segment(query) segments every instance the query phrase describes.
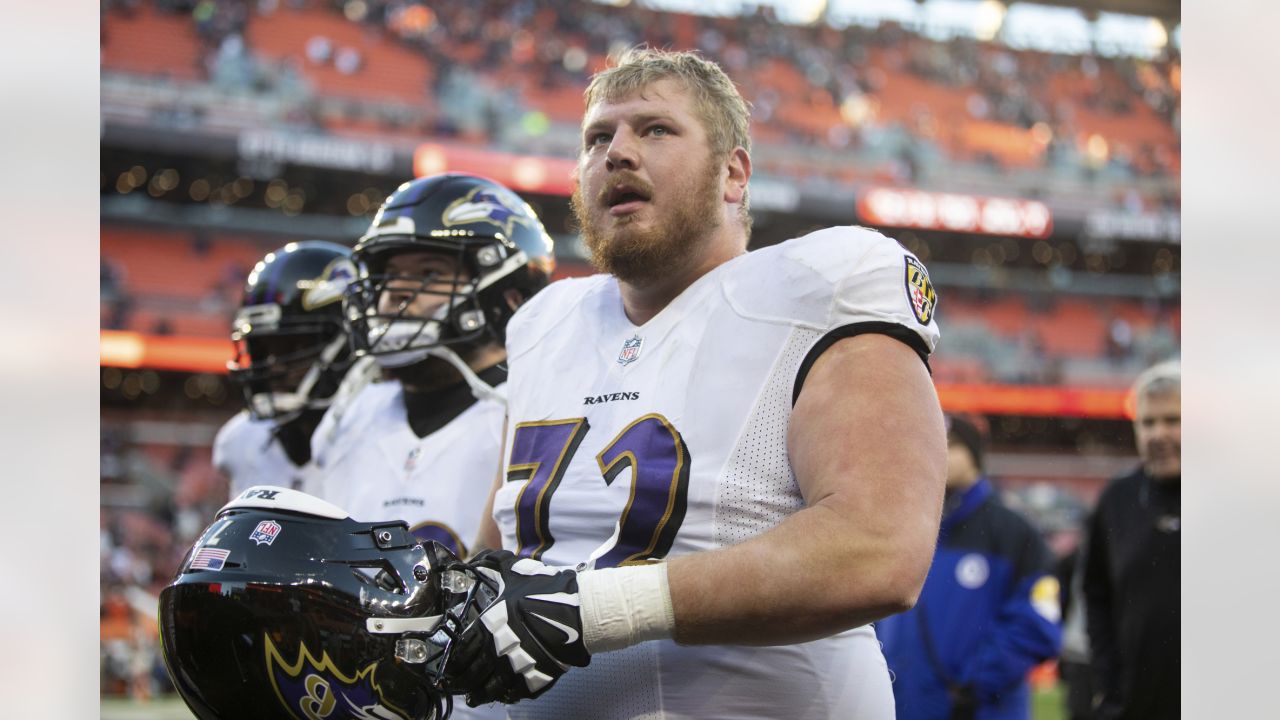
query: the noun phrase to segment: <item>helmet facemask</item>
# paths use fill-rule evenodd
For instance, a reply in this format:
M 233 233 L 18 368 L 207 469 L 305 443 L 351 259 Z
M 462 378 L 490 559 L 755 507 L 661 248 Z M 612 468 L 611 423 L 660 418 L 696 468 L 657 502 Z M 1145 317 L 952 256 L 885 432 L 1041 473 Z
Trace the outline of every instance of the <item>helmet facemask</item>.
M 286 423 L 307 410 L 327 408 L 349 361 L 349 344 L 343 327 L 336 319 L 322 318 L 293 322 L 268 319 L 279 314 L 279 305 L 261 305 L 242 308 L 236 319 L 237 330 L 231 335 L 236 348 L 236 359 L 229 367 L 230 380 L 242 390 L 246 409 L 253 418 Z
M 409 237 L 401 238 L 382 238 L 364 254 L 360 278 L 348 288 L 347 317 L 358 352 L 374 356 L 382 367 L 397 368 L 414 364 L 432 355 L 437 347 L 459 351 L 499 339 L 489 315 L 501 307 L 501 280 L 527 263 L 522 253 L 494 238 L 472 238 L 465 242 L 439 243 Z
M 235 360 L 227 365 L 231 381 L 241 389 L 247 410 L 254 419 L 275 421 L 279 427 L 289 423 L 308 411 L 326 409 L 350 363 L 350 350 L 342 318 L 341 300 L 348 284 L 357 272 L 348 247 L 322 241 L 298 241 L 269 253 L 255 265 L 246 281 L 242 303 L 233 320 L 231 334 L 236 353 Z

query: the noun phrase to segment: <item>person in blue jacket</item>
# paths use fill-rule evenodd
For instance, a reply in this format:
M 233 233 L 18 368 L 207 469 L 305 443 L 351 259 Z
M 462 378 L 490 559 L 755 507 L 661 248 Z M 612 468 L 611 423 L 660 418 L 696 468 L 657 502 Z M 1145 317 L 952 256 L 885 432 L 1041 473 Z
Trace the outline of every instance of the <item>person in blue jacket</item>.
M 1061 642 L 1059 586 L 1052 572 L 1052 555 L 1031 524 L 1000 501 L 989 479 L 983 473 L 983 435 L 972 422 L 951 416 L 947 421 L 949 454 L 946 498 L 935 557 L 915 608 L 882 621 L 876 626 L 893 679 L 898 720 L 997 720 L 1030 718 L 1030 695 L 1026 675 L 1038 664 L 1057 655 Z

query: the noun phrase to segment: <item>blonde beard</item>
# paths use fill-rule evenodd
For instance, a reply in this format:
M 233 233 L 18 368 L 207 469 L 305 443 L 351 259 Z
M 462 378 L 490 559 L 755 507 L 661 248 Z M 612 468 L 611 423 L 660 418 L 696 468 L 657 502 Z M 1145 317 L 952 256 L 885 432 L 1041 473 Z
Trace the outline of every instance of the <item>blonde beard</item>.
M 668 275 L 676 268 L 684 267 L 699 251 L 705 240 L 721 223 L 722 208 L 719 187 L 719 168 L 707 163 L 710 172 L 705 172 L 691 194 L 677 200 L 678 204 L 665 215 L 659 217 L 647 231 L 632 227 L 632 216 L 621 219 L 612 231 L 604 230 L 594 220 L 593 210 L 599 212 L 600 204 L 588 208 L 578 186 L 571 197 L 571 206 L 591 263 L 597 271 L 610 274 L 631 285 L 647 285 Z

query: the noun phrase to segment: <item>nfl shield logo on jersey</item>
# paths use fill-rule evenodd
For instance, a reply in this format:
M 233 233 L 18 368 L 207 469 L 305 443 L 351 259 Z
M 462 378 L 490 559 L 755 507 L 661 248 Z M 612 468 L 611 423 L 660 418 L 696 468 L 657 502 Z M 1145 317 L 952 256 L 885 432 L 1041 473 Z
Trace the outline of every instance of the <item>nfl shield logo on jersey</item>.
M 250 538 L 258 545 L 266 544 L 271 545 L 282 530 L 282 526 L 274 521 L 268 520 L 259 523 L 253 532 L 251 533 Z
M 620 365 L 625 366 L 638 359 L 644 339 L 637 335 L 632 338 L 625 341 L 617 360 Z
M 404 466 L 404 471 L 407 473 L 411 473 L 416 467 L 417 460 L 421 453 L 421 447 L 416 447 L 411 450 L 406 459 Z

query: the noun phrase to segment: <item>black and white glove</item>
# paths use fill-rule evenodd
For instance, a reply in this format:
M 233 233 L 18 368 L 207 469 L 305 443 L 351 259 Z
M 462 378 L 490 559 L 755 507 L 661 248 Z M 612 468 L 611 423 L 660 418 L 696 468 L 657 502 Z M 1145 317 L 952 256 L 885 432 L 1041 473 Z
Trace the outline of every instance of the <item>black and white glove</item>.
M 546 691 L 571 667 L 589 665 L 590 657 L 583 640 L 577 576 L 573 569 L 555 569 L 535 560 L 516 557 L 512 552 L 491 550 L 478 554 L 469 564 L 480 582 L 492 585 L 497 597 L 458 637 L 443 671 L 445 688 L 454 693 L 465 693 L 467 702 L 472 707 L 496 701 L 510 703 L 537 697 Z

